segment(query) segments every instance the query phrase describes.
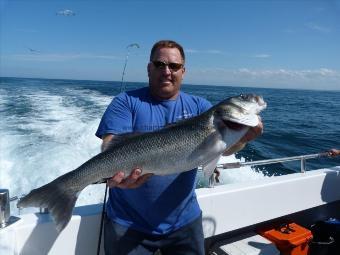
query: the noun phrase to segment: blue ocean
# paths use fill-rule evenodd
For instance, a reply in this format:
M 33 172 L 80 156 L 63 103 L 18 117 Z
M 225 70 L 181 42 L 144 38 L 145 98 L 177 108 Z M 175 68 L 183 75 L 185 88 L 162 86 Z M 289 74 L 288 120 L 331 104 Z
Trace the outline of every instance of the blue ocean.
M 94 135 L 101 117 L 112 98 L 122 90 L 129 90 L 145 86 L 147 83 L 124 83 L 122 87 L 120 82 L 41 79 L 15 78 L 0 78 L 0 137 L 1 141 L 0 154 L 0 187 L 10 189 L 11 196 L 20 195 L 28 192 L 33 188 L 45 184 L 58 176 L 75 168 L 99 152 L 101 141 Z M 250 143 L 228 161 L 251 161 L 318 153 L 323 152 L 331 148 L 340 148 L 340 91 L 321 91 L 277 89 L 184 84 L 182 88 L 185 92 L 201 96 L 215 104 L 224 98 L 242 93 L 255 93 L 263 96 L 268 106 L 261 116 L 265 126 L 263 135 Z M 241 169 L 225 170 L 223 177 L 224 184 L 261 178 L 270 178 L 274 175 L 289 174 L 300 170 L 300 162 L 298 161 Z M 102 198 L 104 187 L 100 185 L 93 185 L 84 191 L 77 204 L 99 202 Z M 331 159 L 323 158 L 307 160 L 307 170 L 322 168 L 340 165 L 340 157 Z

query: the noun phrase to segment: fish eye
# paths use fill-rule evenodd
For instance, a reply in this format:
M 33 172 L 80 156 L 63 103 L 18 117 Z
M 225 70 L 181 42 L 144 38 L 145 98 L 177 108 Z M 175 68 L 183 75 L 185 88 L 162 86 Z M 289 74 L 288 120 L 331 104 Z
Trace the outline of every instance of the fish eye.
M 241 93 L 240 95 L 241 99 L 246 100 L 250 99 L 249 98 L 249 95 Z

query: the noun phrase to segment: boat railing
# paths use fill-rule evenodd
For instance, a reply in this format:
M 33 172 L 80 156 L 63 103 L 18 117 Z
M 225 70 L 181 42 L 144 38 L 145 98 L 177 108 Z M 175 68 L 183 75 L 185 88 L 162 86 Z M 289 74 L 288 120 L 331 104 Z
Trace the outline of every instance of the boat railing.
M 289 157 L 277 158 L 273 159 L 263 160 L 244 162 L 234 162 L 221 164 L 217 164 L 216 168 L 219 169 L 225 169 L 240 168 L 246 166 L 255 166 L 273 164 L 300 160 L 300 172 L 305 174 L 306 170 L 306 160 L 308 159 L 312 159 L 324 157 L 330 157 L 330 153 L 328 152 L 321 152 L 323 153 L 311 154 Z M 213 187 L 215 184 L 215 179 L 213 174 L 209 179 L 209 187 Z
M 330 153 L 326 152 L 321 153 L 296 156 L 279 158 L 274 159 L 262 160 L 246 162 L 236 162 L 221 164 L 217 164 L 217 168 L 229 169 L 234 168 L 238 168 L 246 166 L 252 166 L 265 165 L 278 163 L 301 160 L 299 161 L 301 161 L 300 167 L 301 165 L 300 172 L 303 172 L 302 173 L 306 172 L 306 160 L 315 158 L 328 157 Z

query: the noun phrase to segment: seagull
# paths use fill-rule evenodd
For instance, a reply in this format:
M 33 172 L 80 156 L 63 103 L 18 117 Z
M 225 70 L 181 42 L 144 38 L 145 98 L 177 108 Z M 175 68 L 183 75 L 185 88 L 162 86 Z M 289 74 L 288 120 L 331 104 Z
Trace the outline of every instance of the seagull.
M 31 53 L 41 53 L 41 51 L 37 50 L 27 47 Z
M 56 15 L 63 16 L 75 16 L 75 12 L 71 10 L 67 9 L 63 10 L 61 10 L 56 13 Z

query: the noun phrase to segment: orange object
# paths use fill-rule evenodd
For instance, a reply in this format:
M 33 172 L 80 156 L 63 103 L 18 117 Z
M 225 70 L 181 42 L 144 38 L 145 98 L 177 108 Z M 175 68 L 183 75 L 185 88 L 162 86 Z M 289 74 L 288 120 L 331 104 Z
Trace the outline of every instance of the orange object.
M 307 255 L 309 247 L 308 245 L 313 237 L 311 231 L 295 223 L 288 223 L 276 228 L 269 228 L 258 231 L 260 235 L 261 235 L 273 242 L 277 247 L 283 255 Z

